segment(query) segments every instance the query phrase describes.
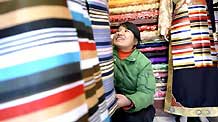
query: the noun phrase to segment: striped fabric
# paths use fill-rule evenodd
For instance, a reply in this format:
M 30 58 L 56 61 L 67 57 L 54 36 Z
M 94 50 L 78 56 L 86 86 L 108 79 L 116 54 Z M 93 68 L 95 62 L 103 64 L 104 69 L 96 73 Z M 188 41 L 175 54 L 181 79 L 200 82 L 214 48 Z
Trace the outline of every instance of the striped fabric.
M 105 0 L 87 0 L 89 9 L 89 13 L 92 24 L 93 33 L 94 35 L 94 39 L 96 43 L 98 56 L 100 61 L 100 69 L 102 73 L 101 75 L 102 77 L 104 89 L 105 90 L 104 95 L 106 99 L 107 108 L 110 116 L 111 115 L 115 112 L 117 106 L 115 97 L 115 93 L 113 81 L 113 63 L 112 48 L 110 34 L 110 30 L 108 14 L 108 8 L 107 1 Z M 104 117 L 103 117 L 104 119 L 106 118 Z M 106 121 L 108 120 L 107 118 Z
M 96 44 L 94 40 L 93 39 L 93 34 L 91 26 L 91 22 L 89 17 L 88 12 L 86 7 L 87 5 L 85 0 L 75 1 L 77 0 L 68 0 L 67 2 L 73 18 L 75 18 L 78 23 L 77 25 L 79 26 L 77 29 L 79 40 L 81 55 L 81 66 L 83 77 L 83 79 L 85 83 L 85 87 L 86 97 L 89 109 L 89 114 L 88 112 L 89 119 L 87 119 L 91 122 L 101 122 L 100 111 L 100 109 L 98 105 L 100 97 L 102 97 L 102 96 L 98 91 L 98 90 L 102 90 L 101 77 L 99 77 L 99 61 L 97 55 L 96 48 Z
M 0 1 L 0 10 L 1 14 L 0 25 L 0 87 L 0 121 L 3 122 L 47 122 L 63 122 L 82 121 L 88 119 L 84 116 L 88 111 L 88 107 L 85 100 L 84 87 L 84 82 L 82 78 L 80 66 L 80 49 L 78 41 L 78 34 L 76 30 L 74 21 L 70 14 L 65 1 L 55 0 L 42 0 L 32 1 L 26 0 L 20 1 L 12 0 Z
M 214 40 L 213 40 L 211 23 L 208 17 L 207 8 L 207 6 L 202 4 L 197 5 L 193 4 L 194 5 L 184 4 L 180 9 L 175 12 L 175 16 L 172 24 L 171 33 L 172 47 L 173 63 L 174 69 L 188 68 L 199 67 L 210 67 L 217 64 L 217 53 L 215 50 Z
M 215 48 L 218 53 L 218 0 L 213 0 L 213 6 L 214 12 L 215 26 L 215 33 L 213 35 L 215 44 Z M 218 58 L 218 54 L 217 52 L 217 56 Z

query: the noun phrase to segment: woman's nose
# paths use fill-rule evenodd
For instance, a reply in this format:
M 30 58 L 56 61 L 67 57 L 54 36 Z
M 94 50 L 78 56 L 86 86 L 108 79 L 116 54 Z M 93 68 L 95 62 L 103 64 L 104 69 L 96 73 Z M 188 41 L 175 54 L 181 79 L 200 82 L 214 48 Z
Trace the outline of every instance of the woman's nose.
M 124 31 L 118 31 L 117 33 L 118 35 L 122 35 Z

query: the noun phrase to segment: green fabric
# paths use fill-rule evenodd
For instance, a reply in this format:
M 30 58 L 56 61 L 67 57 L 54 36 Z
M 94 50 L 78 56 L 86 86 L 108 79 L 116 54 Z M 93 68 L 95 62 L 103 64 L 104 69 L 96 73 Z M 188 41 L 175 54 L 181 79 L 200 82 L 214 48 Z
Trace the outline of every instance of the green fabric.
M 153 98 L 155 91 L 155 77 L 154 77 L 151 63 L 148 58 L 145 57 L 139 50 L 135 49 L 129 57 L 124 60 L 120 60 L 118 56 L 117 50 L 114 48 L 113 54 L 114 58 L 114 74 L 115 80 L 114 80 L 116 92 L 124 95 L 130 99 L 134 104 L 135 107 L 131 108 L 128 112 L 135 112 L 147 107 L 152 104 L 153 104 L 154 98 Z

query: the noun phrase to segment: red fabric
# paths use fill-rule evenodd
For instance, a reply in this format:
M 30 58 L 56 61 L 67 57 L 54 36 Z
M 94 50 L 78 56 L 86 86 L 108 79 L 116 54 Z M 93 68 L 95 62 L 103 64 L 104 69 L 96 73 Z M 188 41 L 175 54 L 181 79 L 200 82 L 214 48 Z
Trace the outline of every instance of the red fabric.
M 128 52 L 124 52 L 120 50 L 118 50 L 118 55 L 121 60 L 125 59 L 131 54 L 133 50 Z
M 11 119 L 11 118 L 20 116 L 34 112 L 42 110 L 47 108 L 53 106 L 63 103 L 74 98 L 75 98 L 83 93 L 84 93 L 84 86 L 82 85 L 80 85 L 75 87 L 58 93 L 44 98 L 33 101 L 28 103 L 20 104 L 20 105 L 0 110 L 1 115 L 0 117 L 0 121 L 2 121 L 6 119 Z

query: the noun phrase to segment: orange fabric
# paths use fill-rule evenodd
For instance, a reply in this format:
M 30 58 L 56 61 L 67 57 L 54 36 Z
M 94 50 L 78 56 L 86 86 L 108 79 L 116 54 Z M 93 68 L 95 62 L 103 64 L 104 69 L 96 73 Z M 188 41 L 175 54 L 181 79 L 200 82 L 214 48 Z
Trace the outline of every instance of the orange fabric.
M 121 60 L 123 60 L 127 58 L 133 51 L 134 50 L 128 51 L 130 52 L 126 52 L 119 50 L 118 51 L 118 55 Z

